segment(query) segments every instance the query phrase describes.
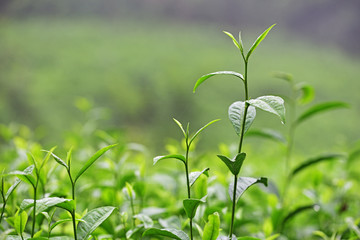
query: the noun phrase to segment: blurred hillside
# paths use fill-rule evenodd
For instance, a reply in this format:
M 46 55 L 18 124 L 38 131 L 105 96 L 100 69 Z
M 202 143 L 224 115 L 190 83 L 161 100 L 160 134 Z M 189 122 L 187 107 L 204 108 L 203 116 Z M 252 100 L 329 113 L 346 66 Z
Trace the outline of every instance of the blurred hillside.
M 245 1 L 223 0 L 191 1 L 136 0 L 126 1 L 64 0 L 60 1 L 40 0 L 36 1 L 20 0 L 6 1 L 1 1 L 0 42 L 0 123 L 7 125 L 15 122 L 28 125 L 47 146 L 56 145 L 59 139 L 74 131 L 92 132 L 88 129 L 121 129 L 134 141 L 161 148 L 167 138 L 177 138 L 181 136 L 172 120 L 173 116 L 184 123 L 190 121 L 194 130 L 212 119 L 219 118 L 224 120 L 207 133 L 208 144 L 214 146 L 220 142 L 232 142 L 237 140 L 227 119 L 227 107 L 234 101 L 243 99 L 241 85 L 231 78 L 214 79 L 193 95 L 192 88 L 197 78 L 206 73 L 219 70 L 233 70 L 242 72 L 238 54 L 231 41 L 221 31 L 242 32 L 245 44 L 249 46 L 259 33 L 276 21 L 277 25 L 252 58 L 250 69 L 250 84 L 251 98 L 263 94 L 286 94 L 289 90 L 285 83 L 270 76 L 275 71 L 291 72 L 298 82 L 306 82 L 314 86 L 317 94 L 315 102 L 330 100 L 344 100 L 352 105 L 352 110 L 339 110 L 314 119 L 299 132 L 299 139 L 305 139 L 312 135 L 312 141 L 303 141 L 303 149 L 319 148 L 330 149 L 334 146 L 348 144 L 358 139 L 359 126 L 357 122 L 360 117 L 358 92 L 360 88 L 359 73 L 359 1 L 338 2 L 332 1 Z M 254 126 L 273 127 L 281 131 L 287 130 L 277 120 L 260 112 Z

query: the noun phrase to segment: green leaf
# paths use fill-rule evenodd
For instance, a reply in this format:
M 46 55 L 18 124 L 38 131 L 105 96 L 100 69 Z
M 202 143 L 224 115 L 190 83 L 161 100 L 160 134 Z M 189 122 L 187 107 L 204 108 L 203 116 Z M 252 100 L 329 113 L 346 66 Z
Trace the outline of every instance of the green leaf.
M 189 145 L 193 142 L 196 137 L 206 128 L 212 124 L 220 120 L 221 119 L 217 119 L 215 120 L 214 120 L 210 122 L 198 130 L 194 135 L 189 142 Z
M 71 147 L 67 153 L 66 160 L 66 162 L 70 169 L 72 156 L 73 147 Z
M 29 184 L 35 187 L 36 183 L 36 182 L 35 178 L 31 175 L 35 167 L 34 165 L 31 165 L 28 167 L 23 171 L 14 171 L 8 174 L 11 175 L 16 175 L 20 180 Z
M 56 204 L 56 207 L 58 207 L 66 210 L 71 213 L 75 210 L 75 202 L 72 200 L 68 201 L 66 201 Z
M 311 85 L 303 84 L 305 83 L 301 83 L 296 86 L 297 90 L 300 90 L 301 92 L 301 96 L 297 99 L 300 104 L 305 104 L 309 103 L 313 100 L 315 95 L 315 91 L 313 87 Z
M 115 144 L 103 148 L 96 152 L 84 165 L 80 170 L 76 176 L 74 182 L 75 183 L 78 179 L 93 163 L 106 152 L 110 149 L 118 145 L 116 144 Z
M 169 159 L 176 159 L 182 161 L 185 165 L 186 160 L 184 156 L 183 155 L 175 154 L 169 154 L 171 155 L 162 156 L 158 156 L 153 159 L 153 165 L 154 165 L 158 162 L 162 160 Z
M 261 137 L 276 141 L 281 143 L 286 144 L 287 142 L 286 138 L 279 132 L 271 129 L 253 129 L 248 132 L 247 136 L 254 136 Z
M 205 226 L 204 229 L 202 240 L 216 240 L 219 234 L 220 230 L 220 218 L 218 213 L 216 212 L 208 216 L 208 221 Z
M 231 122 L 234 128 L 236 133 L 240 136 L 242 129 L 243 120 L 244 116 L 245 108 L 245 102 L 239 101 L 238 101 L 231 104 L 228 110 L 228 115 Z M 245 124 L 244 133 L 245 134 L 250 127 L 254 120 L 256 116 L 256 111 L 255 107 L 251 106 L 249 106 L 247 111 Z
M 243 75 L 239 73 L 232 71 L 217 71 L 219 72 L 215 72 L 204 75 L 198 79 L 193 90 L 194 94 L 199 85 L 203 83 L 207 79 L 216 75 L 231 75 L 240 78 L 243 82 L 244 80 Z
M 243 177 L 239 177 L 238 179 L 236 191 L 236 203 L 238 200 L 245 191 L 250 187 L 255 184 L 260 183 L 265 184 L 263 185 L 267 186 L 267 178 L 261 177 L 262 178 Z M 229 186 L 229 193 L 231 201 L 232 201 L 233 197 L 234 185 L 233 181 Z
M 143 214 L 136 214 L 138 215 L 134 215 L 133 217 L 141 221 L 142 222 L 143 222 L 145 228 L 148 229 L 146 228 L 151 228 L 154 224 L 152 219 L 147 215 Z
M 17 233 L 21 235 L 24 231 L 27 221 L 28 217 L 27 213 L 24 211 L 22 211 L 18 210 L 15 215 L 14 226 L 15 229 Z
M 268 33 L 276 24 L 274 24 L 271 26 L 262 33 L 255 41 L 247 54 L 246 59 L 247 62 L 249 58 L 253 51 L 255 50 L 262 40 L 264 40 L 264 39 Z
M 89 235 L 107 219 L 116 208 L 111 206 L 108 206 L 104 207 L 100 207 L 92 210 L 87 213 L 82 219 L 84 222 L 79 222 L 77 226 L 77 239 L 81 240 L 85 240 L 88 239 Z
M 195 199 L 189 198 L 191 199 L 187 199 L 183 200 L 183 205 L 188 218 L 193 219 L 195 215 L 198 207 L 201 203 L 205 203 L 206 202 L 202 199 Z
M 189 181 L 191 187 L 201 175 L 201 174 L 205 174 L 207 177 L 208 175 L 209 168 L 207 168 L 201 171 L 202 172 L 197 171 L 195 172 L 191 172 L 189 175 Z
M 243 45 L 242 45 L 240 33 L 239 34 L 239 38 L 240 42 L 237 41 L 231 33 L 224 31 L 223 32 L 230 37 L 233 41 L 233 42 L 235 45 L 241 52 L 243 55 Z
M 290 74 L 281 72 L 277 72 L 273 74 L 274 77 L 284 80 L 288 82 L 292 82 L 293 80 L 293 76 Z
M 16 179 L 14 184 L 10 187 L 6 193 L 5 197 L 5 201 L 7 201 L 9 197 L 16 188 L 21 182 L 21 181 L 20 179 Z
M 186 140 L 188 137 L 188 135 L 185 131 L 182 125 L 179 121 L 174 118 L 173 119 L 175 122 L 179 127 L 183 133 L 183 134 Z
M 280 235 L 279 233 L 272 235 L 266 238 L 265 240 L 273 240 L 277 239 Z
M 247 102 L 251 105 L 258 108 L 263 110 L 274 114 L 280 117 L 282 123 L 285 123 L 285 110 L 284 101 L 281 97 L 275 96 L 262 96 L 255 99 L 248 100 Z
M 67 199 L 55 197 L 47 197 L 49 198 L 45 198 L 36 200 L 36 212 L 35 214 L 37 215 L 42 212 L 47 210 L 47 209 L 51 207 L 56 206 L 61 203 L 73 201 L 71 199 Z M 32 199 L 24 199 L 21 204 L 20 207 L 21 210 L 24 210 L 33 206 L 34 204 L 34 200 Z
M 330 154 L 327 154 L 312 158 L 303 162 L 292 171 L 290 175 L 292 177 L 305 169 L 311 166 L 324 161 L 334 160 L 346 157 L 342 154 L 334 153 Z
M 143 236 L 151 236 L 153 235 L 158 236 L 162 236 L 167 237 L 178 240 L 189 240 L 189 238 L 186 233 L 180 230 L 175 229 L 171 229 L 167 228 L 168 229 L 163 229 L 149 228 L 151 229 L 147 229 L 143 234 Z
M 68 218 L 66 219 L 61 219 L 57 221 L 50 226 L 50 230 L 52 230 L 57 226 L 63 223 L 70 222 L 72 221 L 72 218 Z M 76 219 L 76 221 L 81 222 L 85 222 L 84 220 L 80 219 Z M 53 239 L 52 237 L 51 239 Z
M 283 229 L 286 223 L 287 222 L 291 219 L 293 218 L 299 214 L 305 211 L 310 210 L 318 211 L 319 209 L 319 205 L 315 204 L 310 204 L 312 205 L 307 205 L 298 207 L 294 210 L 289 213 L 283 220 L 281 224 L 281 229 Z
M 40 171 L 46 164 L 50 158 L 51 154 L 56 148 L 57 147 L 54 147 L 49 150 L 51 151 L 48 151 L 43 160 L 41 163 L 39 170 Z
M 227 166 L 232 173 L 233 175 L 237 176 L 239 173 L 244 160 L 245 160 L 246 156 L 246 153 L 238 153 L 233 159 L 229 159 L 228 157 L 221 155 L 217 155 Z
M 53 153 L 51 151 L 51 154 L 57 163 L 58 163 L 63 166 L 68 170 L 69 168 L 67 164 L 60 158 Z
M 301 114 L 298 118 L 295 123 L 298 124 L 299 124 L 313 116 L 318 114 L 324 112 L 335 109 L 342 108 L 349 108 L 349 106 L 347 103 L 343 102 L 325 102 L 323 103 L 317 104 L 311 107 Z
M 259 238 L 252 237 L 247 236 L 236 238 L 239 240 L 262 240 Z
M 227 236 L 221 236 L 216 239 L 218 240 L 229 240 L 229 237 Z M 233 233 L 231 240 L 237 240 L 237 238 Z

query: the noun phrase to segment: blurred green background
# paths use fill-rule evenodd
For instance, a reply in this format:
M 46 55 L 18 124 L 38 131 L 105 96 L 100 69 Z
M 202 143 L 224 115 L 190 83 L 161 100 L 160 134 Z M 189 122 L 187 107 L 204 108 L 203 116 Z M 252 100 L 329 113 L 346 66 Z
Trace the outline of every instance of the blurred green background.
M 276 0 L 266 1 L 205 0 L 187 1 L 152 0 L 105 1 L 87 0 L 73 1 L 69 0 L 53 1 L 6 0 L 0 2 L 0 124 L 15 127 L 19 124 L 30 126 L 34 137 L 47 147 L 59 144 L 70 131 L 86 131 L 87 127 L 115 131 L 125 135 L 127 140 L 144 144 L 153 149 L 162 149 L 168 138 L 176 138 L 182 136 L 173 122 L 173 117 L 184 123 L 191 122 L 193 130 L 218 117 L 224 120 L 210 128 L 203 136 L 202 146 L 216 147 L 220 142 L 233 143 L 237 138 L 227 117 L 227 108 L 234 101 L 243 99 L 242 84 L 229 76 L 211 80 L 193 95 L 192 89 L 197 79 L 203 74 L 220 70 L 243 71 L 239 55 L 231 41 L 222 31 L 226 30 L 236 35 L 241 30 L 245 46 L 249 47 L 258 35 L 273 23 L 278 23 L 252 57 L 249 68 L 249 85 L 251 98 L 266 94 L 286 95 L 290 90 L 284 81 L 272 77 L 273 73 L 278 71 L 292 73 L 296 82 L 306 82 L 315 88 L 316 96 L 314 103 L 333 100 L 342 100 L 352 105 L 351 109 L 336 110 L 315 118 L 305 124 L 297 134 L 298 151 L 313 151 L 335 149 L 342 149 L 359 139 L 360 99 L 360 57 L 360 2 L 356 0 L 348 1 L 323 0 L 315 1 Z M 260 112 L 254 126 L 273 127 L 282 132 L 286 131 L 286 125 L 280 125 L 275 117 Z

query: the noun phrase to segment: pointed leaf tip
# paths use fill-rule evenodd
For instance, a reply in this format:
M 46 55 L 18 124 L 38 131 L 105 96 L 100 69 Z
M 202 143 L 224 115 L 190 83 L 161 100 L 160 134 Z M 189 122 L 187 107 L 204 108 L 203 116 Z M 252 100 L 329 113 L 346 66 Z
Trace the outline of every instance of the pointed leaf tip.
M 240 78 L 244 83 L 244 78 L 242 74 L 232 71 L 217 71 L 219 72 L 215 72 L 204 75 L 198 79 L 193 90 L 194 94 L 199 85 L 203 83 L 203 82 L 211 77 L 218 75 L 231 75 Z
M 262 41 L 264 40 L 266 36 L 269 32 L 276 24 L 274 24 L 272 25 L 261 34 L 255 41 L 247 54 L 246 59 L 247 62 L 249 58 L 252 53 L 257 47 L 261 42 Z

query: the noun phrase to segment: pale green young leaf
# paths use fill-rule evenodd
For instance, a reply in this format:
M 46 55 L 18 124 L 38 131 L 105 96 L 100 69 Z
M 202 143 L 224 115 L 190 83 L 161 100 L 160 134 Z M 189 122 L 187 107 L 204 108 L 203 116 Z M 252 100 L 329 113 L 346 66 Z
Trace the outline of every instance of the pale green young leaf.
M 153 164 L 154 166 L 157 162 L 167 159 L 176 159 L 182 161 L 185 165 L 186 160 L 184 156 L 183 155 L 175 154 L 169 154 L 171 155 L 162 156 L 158 156 L 153 159 Z
M 191 219 L 195 217 L 196 211 L 198 207 L 201 203 L 205 203 L 206 202 L 202 199 L 194 199 L 191 198 L 183 200 L 183 203 L 184 209 L 187 215 L 187 217 Z
M 284 80 L 291 83 L 292 81 L 293 83 L 293 76 L 291 74 L 280 72 L 276 72 L 272 74 L 274 75 L 273 76 L 280 79 Z
M 71 147 L 67 153 L 66 160 L 66 162 L 70 169 L 72 157 L 73 147 Z
M 246 157 L 246 153 L 239 153 L 232 159 L 231 159 L 225 156 L 221 155 L 217 155 L 227 166 L 230 171 L 231 171 L 233 175 L 237 176 L 239 173 L 243 163 Z
M 243 177 L 239 177 L 237 182 L 236 195 L 236 202 L 237 202 L 244 192 L 250 187 L 255 184 L 260 183 L 265 184 L 263 185 L 267 186 L 267 178 L 261 177 L 262 178 Z M 229 186 L 229 195 L 232 202 L 233 199 L 234 183 L 232 182 Z
M 74 180 L 74 183 L 77 182 L 77 181 L 82 174 L 100 157 L 106 152 L 112 148 L 118 145 L 116 144 L 112 145 L 110 145 L 101 149 L 94 154 L 89 160 L 87 160 L 83 166 L 77 174 Z
M 147 229 L 143 234 L 143 238 L 145 236 L 160 236 L 167 237 L 178 240 L 189 240 L 189 239 L 188 235 L 184 232 L 180 230 L 167 228 L 168 229 L 164 229 L 150 228 L 151 229 Z
M 216 240 L 219 234 L 220 230 L 220 218 L 218 213 L 216 212 L 208 216 L 208 221 L 205 226 L 204 228 L 202 240 Z
M 191 145 L 191 144 L 200 133 L 209 126 L 214 123 L 220 120 L 221 119 L 218 119 L 214 120 L 210 122 L 198 130 L 193 136 L 189 142 L 189 145 Z
M 35 167 L 34 165 L 31 165 L 28 167 L 23 171 L 14 171 L 8 174 L 11 175 L 16 175 L 20 180 L 29 184 L 35 187 L 36 183 L 36 182 L 35 178 L 31 175 Z
M 266 238 L 265 240 L 274 240 L 278 238 L 279 236 L 280 238 L 280 234 L 278 233 L 273 235 L 272 235 Z
M 262 33 L 255 41 L 247 54 L 246 59 L 247 62 L 250 56 L 260 43 L 266 36 L 269 32 L 276 24 L 274 24 L 271 26 Z
M 113 212 L 116 208 L 114 207 L 108 206 L 104 206 L 106 207 L 100 207 L 92 210 L 87 213 L 82 219 L 84 221 L 80 221 L 77 226 L 77 239 L 82 240 L 87 240 L 91 233 L 103 223 Z
M 9 197 L 20 183 L 21 183 L 21 180 L 20 179 L 16 179 L 14 183 L 8 190 L 6 193 L 5 197 L 5 201 L 7 201 Z
M 259 238 L 247 236 L 245 236 L 237 238 L 237 240 L 262 240 Z
M 182 125 L 177 119 L 173 118 L 173 119 L 175 122 L 179 127 L 183 133 L 183 134 L 186 140 L 188 137 L 188 135 L 185 131 Z
M 19 209 L 15 215 L 14 226 L 14 227 L 17 233 L 21 235 L 24 232 L 28 217 L 27 213 L 25 211 L 21 211 Z
M 67 164 L 59 157 L 57 156 L 53 153 L 49 151 L 53 157 L 56 162 L 63 166 L 68 170 L 69 170 L 69 168 Z
M 298 84 L 297 83 L 296 89 L 301 92 L 301 94 L 298 98 L 297 100 L 299 104 L 307 104 L 311 102 L 314 98 L 315 96 L 315 92 L 314 88 L 310 85 L 302 83 Z
M 201 85 L 203 82 L 211 77 L 218 75 L 231 75 L 240 78 L 244 83 L 244 78 L 242 74 L 232 71 L 217 71 L 219 72 L 215 72 L 204 75 L 198 79 L 193 90 L 194 94 L 199 85 Z
M 144 226 L 146 229 L 149 228 L 153 227 L 154 223 L 152 219 L 147 215 L 143 214 L 136 214 L 138 215 L 134 215 L 133 217 L 141 221 L 144 225 Z
M 231 38 L 234 44 L 241 52 L 243 55 L 243 48 L 242 44 L 241 44 L 236 40 L 232 34 L 226 31 L 222 31 Z
M 201 174 L 205 174 L 207 177 L 208 175 L 209 168 L 205 168 L 205 169 L 201 171 L 191 172 L 189 175 L 189 181 L 191 187 L 201 175 Z
M 230 105 L 228 112 L 229 119 L 231 122 L 235 130 L 236 134 L 240 136 L 242 130 L 242 126 L 245 113 L 245 102 L 239 101 L 237 101 Z M 255 107 L 249 105 L 247 111 L 246 115 L 246 119 L 244 129 L 244 134 L 245 134 L 252 124 L 256 116 L 256 111 Z
M 284 101 L 281 97 L 275 96 L 262 96 L 255 99 L 251 99 L 247 101 L 249 104 L 255 107 L 268 112 L 272 113 L 276 115 L 280 118 L 282 123 L 285 123 L 285 110 Z
M 321 113 L 332 110 L 340 108 L 349 108 L 349 104 L 348 104 L 344 102 L 326 102 L 318 104 L 317 104 L 311 107 L 302 113 L 298 118 L 295 123 L 298 124 L 299 124 L 312 117 Z
M 39 171 L 44 167 L 50 158 L 51 157 L 51 153 L 57 148 L 55 147 L 52 148 L 48 151 L 46 151 L 47 153 L 44 158 L 42 162 L 41 163 L 40 168 L 39 166 Z

